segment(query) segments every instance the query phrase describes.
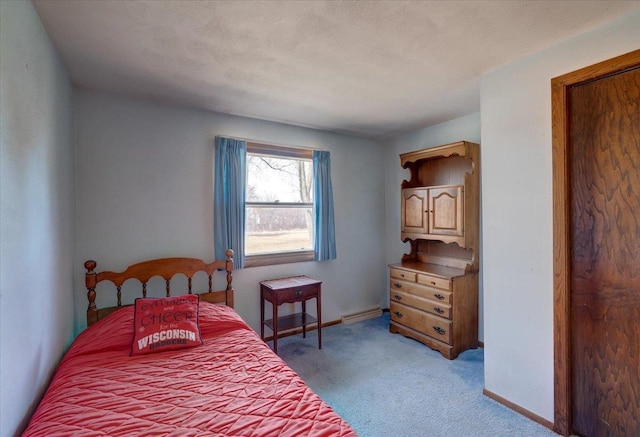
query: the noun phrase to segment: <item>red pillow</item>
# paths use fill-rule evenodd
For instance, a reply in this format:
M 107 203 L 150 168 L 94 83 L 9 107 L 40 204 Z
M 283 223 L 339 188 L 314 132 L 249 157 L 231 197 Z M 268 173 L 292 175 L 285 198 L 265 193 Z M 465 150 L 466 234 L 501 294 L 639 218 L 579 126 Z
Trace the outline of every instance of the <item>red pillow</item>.
M 134 336 L 131 351 L 131 355 L 143 354 L 198 346 L 203 343 L 198 323 L 199 301 L 199 295 L 188 294 L 180 296 L 161 298 L 139 298 L 135 299 L 134 320 Z

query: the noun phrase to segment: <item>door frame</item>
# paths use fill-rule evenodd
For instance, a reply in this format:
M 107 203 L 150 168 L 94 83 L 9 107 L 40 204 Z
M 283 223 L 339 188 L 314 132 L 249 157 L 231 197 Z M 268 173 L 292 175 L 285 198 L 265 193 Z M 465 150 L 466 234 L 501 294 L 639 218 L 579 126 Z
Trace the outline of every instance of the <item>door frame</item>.
M 569 436 L 572 429 L 571 379 L 570 284 L 570 234 L 571 230 L 570 215 L 570 170 L 568 166 L 568 91 L 571 86 L 625 71 L 634 67 L 640 66 L 640 49 L 555 78 L 551 79 L 552 113 L 552 154 L 553 176 L 553 248 L 554 306 L 554 431 L 564 436 Z

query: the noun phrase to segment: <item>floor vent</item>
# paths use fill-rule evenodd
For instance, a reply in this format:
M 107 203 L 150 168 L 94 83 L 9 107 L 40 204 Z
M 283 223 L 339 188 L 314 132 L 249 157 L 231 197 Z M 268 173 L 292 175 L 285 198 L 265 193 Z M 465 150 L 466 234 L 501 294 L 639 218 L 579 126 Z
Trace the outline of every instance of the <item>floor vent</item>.
M 341 320 L 343 324 L 349 324 L 369 319 L 381 316 L 382 315 L 382 311 L 380 307 L 360 312 L 342 316 Z

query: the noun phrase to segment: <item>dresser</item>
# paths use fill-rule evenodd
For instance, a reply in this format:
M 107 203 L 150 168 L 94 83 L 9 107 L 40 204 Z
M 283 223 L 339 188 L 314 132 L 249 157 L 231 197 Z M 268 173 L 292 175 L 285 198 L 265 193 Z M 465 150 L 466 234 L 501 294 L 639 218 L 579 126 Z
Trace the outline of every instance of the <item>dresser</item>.
M 479 185 L 479 145 L 462 141 L 433 148 L 421 150 L 400 155 L 402 166 L 410 171 L 410 177 L 401 184 L 401 240 L 409 243 L 410 252 L 404 255 L 401 261 L 389 266 L 390 332 L 413 338 L 438 351 L 446 358 L 454 359 L 467 348 L 478 348 Z
M 418 262 L 406 262 L 390 266 L 390 332 L 399 333 L 417 340 L 438 351 L 446 358 L 455 359 L 461 351 L 478 346 L 478 278 L 477 274 L 463 272 L 465 270 Z

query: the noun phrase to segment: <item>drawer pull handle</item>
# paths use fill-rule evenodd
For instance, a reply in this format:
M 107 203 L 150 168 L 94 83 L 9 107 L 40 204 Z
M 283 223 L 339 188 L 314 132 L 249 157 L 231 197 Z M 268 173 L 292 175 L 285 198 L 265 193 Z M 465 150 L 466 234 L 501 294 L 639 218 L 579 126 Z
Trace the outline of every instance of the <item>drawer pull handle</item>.
M 434 307 L 434 310 L 439 314 L 443 314 L 445 311 L 442 309 L 438 307 Z
M 430 281 L 431 286 L 432 285 L 436 285 L 436 282 L 434 281 Z
M 444 296 L 440 294 L 436 294 L 434 295 L 437 299 L 441 300 L 444 300 Z
M 441 335 L 445 334 L 446 332 L 445 330 L 439 327 L 435 326 L 433 326 L 434 331 Z
M 402 318 L 403 316 L 403 314 L 398 311 L 396 311 L 393 313 L 397 316 L 395 317 Z
M 302 290 L 298 290 L 296 293 L 297 298 L 298 297 L 301 297 L 303 295 L 303 291 Z
M 396 300 L 401 300 L 402 298 L 402 296 L 398 294 L 395 294 L 394 297 Z
M 400 283 L 396 282 L 395 281 L 394 286 L 397 288 L 401 288 L 402 286 Z

